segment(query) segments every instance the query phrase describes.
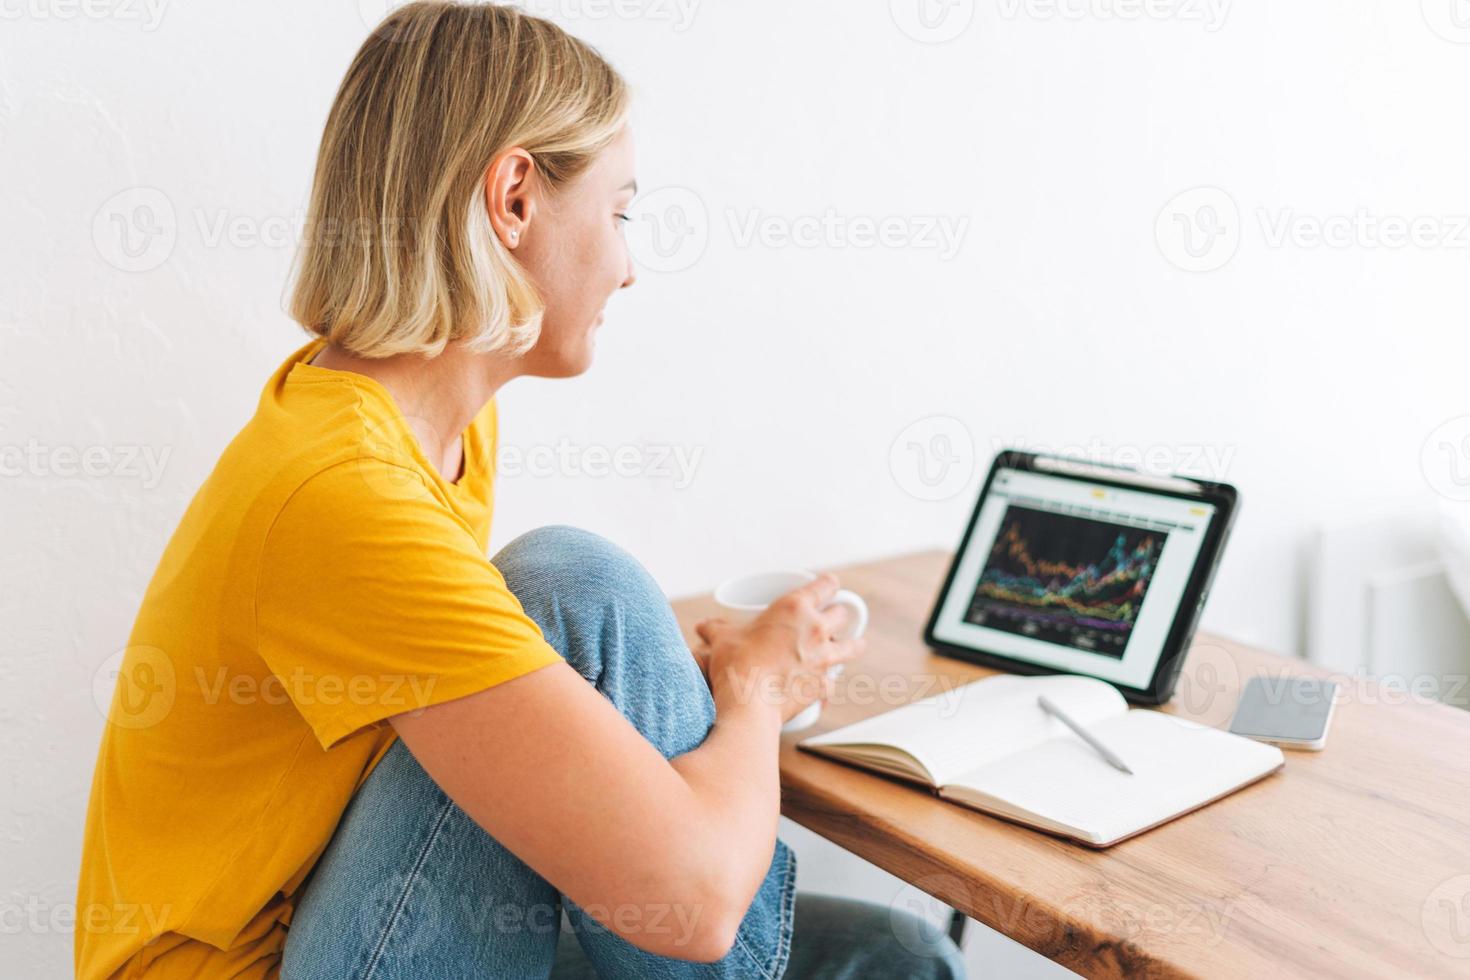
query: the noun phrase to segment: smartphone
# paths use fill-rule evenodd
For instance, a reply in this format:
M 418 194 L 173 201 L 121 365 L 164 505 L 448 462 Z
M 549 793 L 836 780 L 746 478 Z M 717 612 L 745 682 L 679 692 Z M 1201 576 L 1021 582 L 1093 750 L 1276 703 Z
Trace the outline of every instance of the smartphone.
M 1321 678 L 1303 677 L 1269 677 L 1256 676 L 1249 679 L 1241 695 L 1229 727 L 1232 733 L 1283 747 L 1317 751 L 1324 747 L 1336 700 L 1337 682 Z

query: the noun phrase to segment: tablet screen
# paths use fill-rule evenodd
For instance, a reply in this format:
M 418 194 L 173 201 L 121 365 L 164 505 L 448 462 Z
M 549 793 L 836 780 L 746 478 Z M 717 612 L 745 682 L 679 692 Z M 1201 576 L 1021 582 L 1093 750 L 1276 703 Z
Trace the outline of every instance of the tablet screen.
M 935 622 L 933 636 L 939 641 L 1028 662 L 1051 669 L 1092 675 L 1130 688 L 1147 688 L 1164 649 L 1216 510 L 1212 503 L 1041 472 L 1003 467 L 996 471 Z

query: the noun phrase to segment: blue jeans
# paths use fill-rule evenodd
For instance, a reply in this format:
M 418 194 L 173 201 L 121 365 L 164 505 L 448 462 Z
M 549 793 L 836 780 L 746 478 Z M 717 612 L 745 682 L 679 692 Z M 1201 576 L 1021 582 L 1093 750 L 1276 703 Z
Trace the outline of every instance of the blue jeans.
M 828 896 L 796 894 L 795 854 L 778 838 L 767 873 L 726 956 L 715 964 L 684 961 L 644 952 L 596 921 L 467 817 L 441 790 L 398 741 L 358 791 L 304 889 L 290 924 L 282 975 L 287 980 L 437 980 L 441 978 L 753 978 L 964 977 L 960 954 L 942 930 L 897 909 Z M 712 697 L 657 583 L 631 555 L 597 535 L 563 525 L 529 531 L 510 543 L 492 560 L 546 640 L 669 759 L 700 746 L 716 717 Z M 673 917 L 647 928 L 689 928 Z

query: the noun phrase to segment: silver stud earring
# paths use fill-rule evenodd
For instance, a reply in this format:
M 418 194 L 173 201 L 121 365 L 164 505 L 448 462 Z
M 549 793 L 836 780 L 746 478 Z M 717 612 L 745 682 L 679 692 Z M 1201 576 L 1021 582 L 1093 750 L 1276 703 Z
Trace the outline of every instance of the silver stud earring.
M 518 241 L 518 230 L 510 230 L 510 238 L 513 243 Z

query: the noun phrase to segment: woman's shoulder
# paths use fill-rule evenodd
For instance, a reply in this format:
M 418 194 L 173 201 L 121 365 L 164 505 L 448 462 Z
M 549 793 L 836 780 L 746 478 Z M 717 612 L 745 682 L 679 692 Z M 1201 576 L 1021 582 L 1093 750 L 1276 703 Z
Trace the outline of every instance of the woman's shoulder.
M 196 495 L 190 510 L 207 521 L 207 526 L 238 539 L 263 535 L 290 501 L 298 511 L 308 506 L 322 510 L 324 518 L 339 514 L 359 516 L 419 499 L 447 505 L 402 417 L 339 372 L 300 370 L 302 350 L 281 366 L 266 385 L 254 414 L 230 441 Z

